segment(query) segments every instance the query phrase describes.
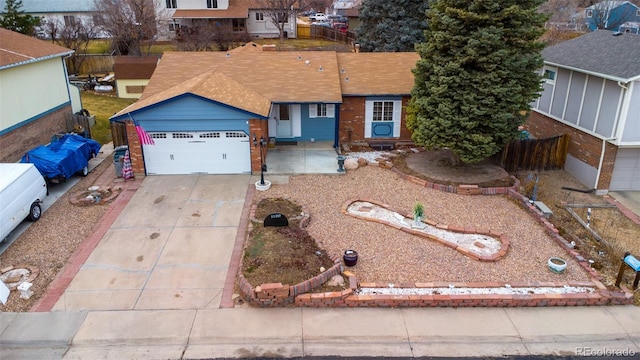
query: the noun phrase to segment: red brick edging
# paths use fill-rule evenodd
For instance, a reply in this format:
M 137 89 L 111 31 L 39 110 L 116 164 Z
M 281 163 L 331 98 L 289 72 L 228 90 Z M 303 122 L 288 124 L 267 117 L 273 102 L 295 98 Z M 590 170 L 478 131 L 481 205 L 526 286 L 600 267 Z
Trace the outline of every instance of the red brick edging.
M 389 284 L 359 283 L 354 275 L 349 274 L 349 289 L 338 292 L 312 293 L 300 293 L 299 288 L 276 284 L 263 284 L 267 291 L 260 300 L 255 290 L 240 273 L 239 278 L 241 291 L 250 304 L 265 307 L 274 307 L 287 305 L 292 303 L 297 306 L 306 307 L 526 307 L 604 305 L 633 305 L 633 293 L 623 285 L 620 291 L 609 290 L 601 281 L 603 277 L 589 265 L 587 260 L 571 247 L 570 243 L 560 235 L 558 231 L 526 197 L 518 192 L 519 182 L 516 178 L 512 187 L 480 188 L 474 185 L 466 185 L 454 186 L 431 183 L 413 176 L 405 174 L 389 165 L 383 164 L 373 165 L 392 170 L 402 178 L 424 187 L 447 192 L 471 195 L 485 195 L 504 194 L 520 203 L 535 218 L 542 224 L 545 230 L 565 251 L 568 256 L 572 256 L 591 276 L 591 281 L 581 282 L 533 282 L 509 283 L 413 283 L 393 285 L 398 288 L 429 288 L 453 286 L 457 288 L 542 287 L 553 287 L 576 286 L 592 288 L 594 292 L 546 294 L 474 294 L 446 295 L 442 294 L 426 295 L 357 295 L 357 288 L 385 288 Z M 310 292 L 315 286 L 319 286 L 333 275 L 324 277 L 324 273 L 304 283 Z M 331 270 L 342 267 L 338 258 Z

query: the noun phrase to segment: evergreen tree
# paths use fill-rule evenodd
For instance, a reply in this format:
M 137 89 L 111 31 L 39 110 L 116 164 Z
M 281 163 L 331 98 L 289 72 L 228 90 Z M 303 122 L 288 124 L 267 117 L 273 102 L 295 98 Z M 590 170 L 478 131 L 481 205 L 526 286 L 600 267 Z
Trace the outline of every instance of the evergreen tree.
M 426 42 L 417 46 L 417 50 L 421 57 L 414 70 L 415 82 L 408 111 L 407 126 L 413 133 L 414 142 L 428 149 L 449 148 L 453 153 L 455 162 L 476 163 L 499 152 L 507 143 L 516 138 L 519 126 L 525 122 L 532 101 L 537 98 L 541 90 L 539 70 L 544 63 L 540 53 L 544 46 L 538 39 L 544 31 L 544 25 L 547 15 L 537 12 L 537 7 L 545 0 L 435 0 L 431 5 L 428 15 L 429 27 L 425 33 Z
M 363 0 L 360 12 L 360 25 L 356 30 L 358 42 L 362 51 L 371 52 L 391 52 L 414 51 L 416 43 L 424 42 L 424 31 L 427 27 L 426 9 L 428 9 L 429 0 Z
M 23 5 L 21 0 L 6 0 L 6 5 L 0 19 L 0 27 L 27 35 L 35 35 L 36 26 L 40 25 L 40 18 L 27 14 L 26 14 L 21 10 Z

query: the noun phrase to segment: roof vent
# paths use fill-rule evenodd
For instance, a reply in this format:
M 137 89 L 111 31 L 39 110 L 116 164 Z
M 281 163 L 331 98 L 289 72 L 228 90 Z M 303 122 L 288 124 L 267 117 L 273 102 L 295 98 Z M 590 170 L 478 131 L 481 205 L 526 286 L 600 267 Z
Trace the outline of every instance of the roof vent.
M 323 71 L 324 70 L 322 66 L 323 65 L 321 65 L 318 70 L 321 71 Z
M 301 60 L 301 56 L 299 55 L 297 55 L 297 60 Z
M 612 34 L 614 36 L 618 36 L 622 35 L 622 32 L 617 31 Z
M 347 71 L 343 68 L 341 68 L 340 72 L 343 73 L 345 73 Z
M 230 57 L 230 53 L 228 51 L 225 56 L 228 57 Z
M 310 63 L 309 59 L 308 61 L 307 59 L 305 62 L 305 65 L 309 65 Z

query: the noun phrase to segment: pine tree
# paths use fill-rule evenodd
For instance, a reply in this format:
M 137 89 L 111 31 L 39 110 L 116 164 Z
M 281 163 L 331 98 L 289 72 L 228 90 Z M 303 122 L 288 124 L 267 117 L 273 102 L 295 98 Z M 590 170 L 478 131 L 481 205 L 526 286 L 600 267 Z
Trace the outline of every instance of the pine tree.
M 412 132 L 414 142 L 428 149 L 450 148 L 457 160 L 467 163 L 475 163 L 496 154 L 510 141 L 516 138 L 519 126 L 525 122 L 532 101 L 536 98 L 541 90 L 539 70 L 544 64 L 540 53 L 544 46 L 538 39 L 544 31 L 543 27 L 547 16 L 536 11 L 543 0 L 435 0 L 431 5 L 428 15 L 429 27 L 425 33 L 426 42 L 418 46 L 417 50 L 421 57 L 414 70 L 415 82 L 408 111 L 407 126 Z
M 424 31 L 427 26 L 426 10 L 428 6 L 429 0 L 363 0 L 359 16 L 360 24 L 357 30 L 357 40 L 362 51 L 371 52 L 391 52 L 414 51 L 416 43 L 424 42 Z
M 0 27 L 27 35 L 34 35 L 36 26 L 40 25 L 40 18 L 27 14 L 26 14 L 21 10 L 23 5 L 21 0 L 6 0 L 6 5 L 0 19 Z

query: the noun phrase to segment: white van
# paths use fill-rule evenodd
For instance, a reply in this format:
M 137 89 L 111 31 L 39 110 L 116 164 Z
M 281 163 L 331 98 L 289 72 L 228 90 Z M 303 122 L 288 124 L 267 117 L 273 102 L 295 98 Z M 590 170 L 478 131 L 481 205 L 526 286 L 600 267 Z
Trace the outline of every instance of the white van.
M 40 204 L 47 194 L 47 185 L 45 180 L 35 166 L 30 163 L 0 163 L 0 242 L 4 240 L 26 217 L 32 221 L 36 221 L 40 218 L 42 211 Z

